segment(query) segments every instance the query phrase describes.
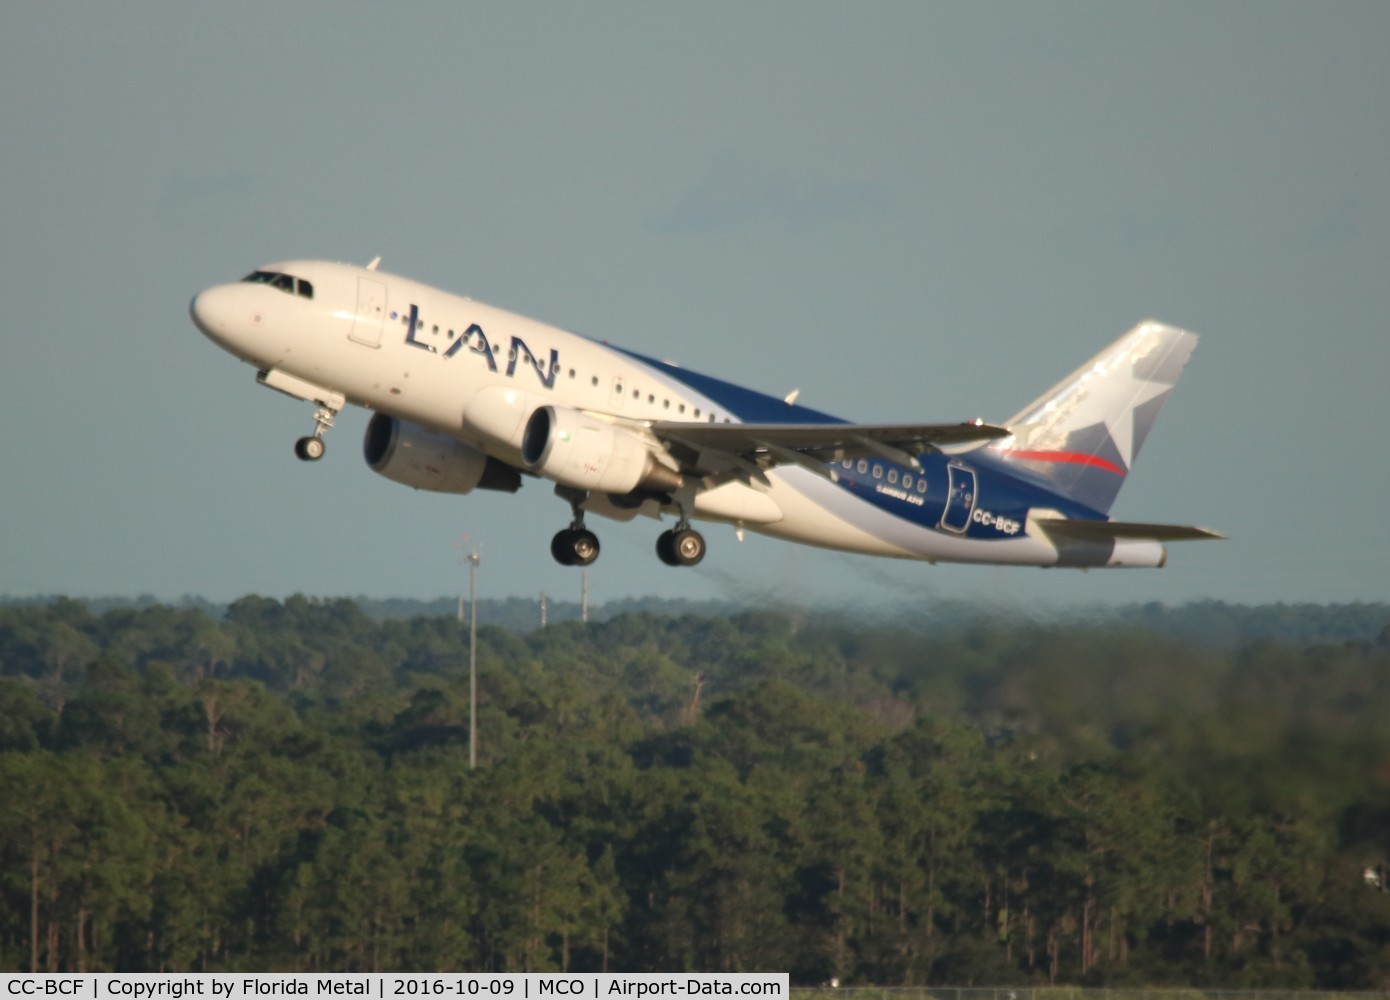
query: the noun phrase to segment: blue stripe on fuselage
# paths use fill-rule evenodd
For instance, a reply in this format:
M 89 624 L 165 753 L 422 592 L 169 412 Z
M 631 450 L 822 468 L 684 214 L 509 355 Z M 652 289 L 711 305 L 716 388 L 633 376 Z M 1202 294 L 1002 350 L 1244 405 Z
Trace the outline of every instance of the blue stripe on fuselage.
M 612 348 L 654 369 L 702 394 L 731 414 L 748 423 L 793 424 L 797 423 L 818 424 L 843 424 L 849 421 L 806 408 L 787 403 L 783 400 L 708 376 L 704 375 L 621 348 Z
M 999 540 L 1020 536 L 1029 509 L 1054 509 L 1068 517 L 1105 520 L 1091 510 L 1018 478 L 972 461 L 970 455 L 952 456 L 936 453 L 919 455 L 922 473 L 876 459 L 865 459 L 867 472 L 859 472 L 857 459 L 847 471 L 841 463 L 830 463 L 838 478 L 840 487 L 868 504 L 925 528 L 935 529 L 939 527 L 949 494 L 948 466 L 953 464 L 972 470 L 976 477 L 976 494 L 974 508 L 981 516 L 969 522 L 965 537 L 984 540 Z M 912 476 L 913 486 L 905 490 L 901 485 L 904 475 Z M 928 483 L 924 493 L 917 492 L 917 483 L 924 479 Z M 1017 523 L 1017 530 L 1007 530 L 1007 525 Z M 895 483 L 889 483 L 889 473 L 894 473 Z M 876 466 L 881 473 L 877 478 L 873 474 Z
M 972 519 L 964 537 L 986 540 L 1019 537 L 992 526 L 1001 519 L 1023 525 L 1029 508 L 1055 509 L 1068 517 L 1105 520 L 1104 516 L 1001 468 L 996 462 L 975 461 L 973 452 L 954 457 L 938 453 L 921 454 L 922 473 L 875 458 L 866 459 L 867 472 L 859 473 L 857 458 L 847 471 L 840 462 L 827 463 L 836 473 L 839 487 L 876 508 L 925 528 L 937 530 L 948 498 L 948 465 L 952 463 L 973 469 L 977 478 L 976 510 L 990 514 L 989 523 Z M 778 399 L 756 391 L 619 348 L 614 349 L 695 390 L 743 422 L 793 424 L 844 424 L 848 421 Z M 900 485 L 905 474 L 913 477 L 913 488 L 904 491 Z M 925 494 L 916 492 L 916 481 L 924 476 L 928 484 Z M 897 485 L 887 482 L 890 470 L 896 473 Z M 872 476 L 875 466 L 882 472 L 879 478 Z

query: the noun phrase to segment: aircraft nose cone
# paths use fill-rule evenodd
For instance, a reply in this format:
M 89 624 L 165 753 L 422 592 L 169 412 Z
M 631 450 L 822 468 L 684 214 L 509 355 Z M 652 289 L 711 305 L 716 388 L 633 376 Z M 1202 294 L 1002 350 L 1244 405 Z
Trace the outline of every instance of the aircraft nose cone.
M 190 317 L 201 332 L 210 337 L 215 336 L 215 330 L 220 330 L 224 324 L 218 322 L 217 310 L 213 301 L 216 297 L 214 289 L 206 289 L 193 297 L 189 305 Z
M 213 286 L 201 291 L 190 301 L 189 312 L 194 325 L 215 345 L 247 362 L 267 366 L 265 351 L 284 346 L 274 342 L 273 334 L 268 340 L 267 328 L 272 325 L 265 322 L 264 303 L 257 303 L 256 290 L 240 282 Z
M 238 290 L 236 286 L 219 285 L 205 289 L 194 296 L 189 305 L 190 317 L 197 328 L 208 338 L 225 349 L 233 350 L 233 341 L 238 337 L 238 326 L 246 325 L 237 323 L 238 313 L 244 311 L 237 308 Z

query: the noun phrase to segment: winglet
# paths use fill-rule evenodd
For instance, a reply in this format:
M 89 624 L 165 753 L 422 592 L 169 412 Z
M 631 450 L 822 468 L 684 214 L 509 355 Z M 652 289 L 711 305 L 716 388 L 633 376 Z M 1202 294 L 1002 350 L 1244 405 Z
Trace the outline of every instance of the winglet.
M 372 259 L 372 261 L 365 267 L 369 271 L 376 271 L 382 259 L 380 255 L 378 255 Z

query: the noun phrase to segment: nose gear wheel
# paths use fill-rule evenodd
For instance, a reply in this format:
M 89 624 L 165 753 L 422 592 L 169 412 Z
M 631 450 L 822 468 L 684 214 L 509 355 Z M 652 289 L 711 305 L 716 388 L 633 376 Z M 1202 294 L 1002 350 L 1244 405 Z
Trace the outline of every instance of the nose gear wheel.
M 325 443 L 321 437 L 313 436 L 306 436 L 297 440 L 294 447 L 296 456 L 304 461 L 317 461 L 321 459 L 326 449 Z
M 322 437 L 327 429 L 331 428 L 336 411 L 326 406 L 322 406 L 314 413 L 315 429 L 312 435 L 299 438 L 295 443 L 294 450 L 297 457 L 304 461 L 317 461 L 323 457 L 327 446 Z

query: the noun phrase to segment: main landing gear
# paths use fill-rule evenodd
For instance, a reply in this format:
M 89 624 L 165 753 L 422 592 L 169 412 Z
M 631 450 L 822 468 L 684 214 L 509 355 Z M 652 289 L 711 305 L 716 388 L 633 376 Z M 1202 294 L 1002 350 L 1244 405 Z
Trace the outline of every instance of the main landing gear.
M 702 534 L 687 525 L 663 532 L 657 539 L 656 550 L 659 557 L 665 564 L 673 567 L 697 565 L 704 558 L 706 551 L 706 544 Z
M 596 535 L 581 525 L 558 532 L 552 539 L 551 548 L 552 555 L 561 565 L 572 566 L 588 566 L 597 559 L 600 551 L 599 541 Z
M 679 512 L 679 517 L 675 528 L 662 533 L 657 539 L 656 550 L 661 562 L 674 567 L 693 567 L 703 560 L 707 549 L 704 537 L 690 526 L 689 513 L 694 508 L 695 496 L 693 488 L 688 485 L 674 493 L 673 499 Z
M 552 539 L 551 548 L 552 555 L 559 564 L 569 566 L 588 566 L 596 560 L 601 550 L 597 536 L 585 528 L 582 505 L 588 496 L 588 492 L 557 486 L 556 493 L 570 502 L 573 517 L 570 527 L 557 533 Z
M 333 419 L 337 411 L 322 405 L 314 414 L 315 428 L 313 435 L 299 438 L 294 445 L 295 454 L 301 460 L 310 462 L 317 461 L 323 457 L 326 447 L 323 436 L 327 429 L 333 427 Z
M 585 528 L 582 505 L 587 498 L 586 493 L 557 488 L 557 493 L 570 501 L 573 513 L 573 519 L 569 528 L 559 532 L 552 538 L 551 551 L 557 563 L 568 566 L 588 566 L 596 560 L 600 551 L 599 541 L 596 535 Z M 703 559 L 708 548 L 702 534 L 691 527 L 683 511 L 676 528 L 664 532 L 658 537 L 656 548 L 659 558 L 667 565 L 675 567 L 698 565 Z

